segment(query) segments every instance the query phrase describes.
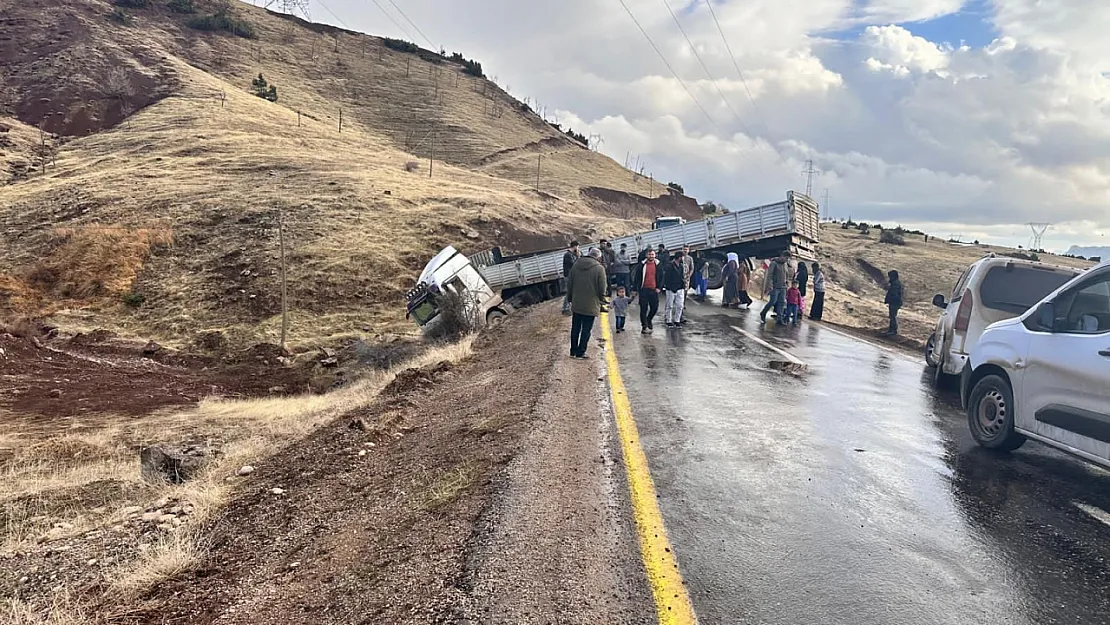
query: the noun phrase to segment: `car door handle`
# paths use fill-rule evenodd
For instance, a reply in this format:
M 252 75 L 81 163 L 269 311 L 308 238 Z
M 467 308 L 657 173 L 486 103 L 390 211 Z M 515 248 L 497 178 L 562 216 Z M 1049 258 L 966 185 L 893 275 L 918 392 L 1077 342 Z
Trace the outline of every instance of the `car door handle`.
M 1100 355 L 1106 357 L 1110 357 L 1110 349 L 1105 349 L 1107 350 L 1102 350 L 1097 353 Z

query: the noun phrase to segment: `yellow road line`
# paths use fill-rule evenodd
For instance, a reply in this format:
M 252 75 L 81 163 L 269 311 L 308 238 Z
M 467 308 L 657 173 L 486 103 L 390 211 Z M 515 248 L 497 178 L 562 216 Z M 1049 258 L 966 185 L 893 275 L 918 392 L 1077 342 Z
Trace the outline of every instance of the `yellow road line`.
M 667 536 L 646 457 L 641 445 L 637 429 L 619 367 L 607 314 L 601 314 L 602 335 L 606 343 L 606 363 L 612 402 L 625 463 L 633 513 L 643 561 L 661 625 L 695 625 L 697 621 L 679 571 L 677 561 Z

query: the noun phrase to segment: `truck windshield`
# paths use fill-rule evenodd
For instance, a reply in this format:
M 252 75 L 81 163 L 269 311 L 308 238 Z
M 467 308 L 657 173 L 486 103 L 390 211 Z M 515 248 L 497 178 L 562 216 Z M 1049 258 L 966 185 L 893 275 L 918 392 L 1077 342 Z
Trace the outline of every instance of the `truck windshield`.
M 438 310 L 429 297 L 425 297 L 425 299 L 416 306 L 411 312 L 412 316 L 420 326 L 424 325 L 438 314 Z
M 682 222 L 681 218 L 675 217 L 671 218 L 660 218 L 656 219 L 655 224 L 656 229 L 680 225 Z
M 1011 268 L 999 266 L 990 269 L 980 288 L 980 300 L 986 308 L 1005 311 L 1019 316 L 1050 293 L 1054 291 L 1075 276 L 1074 272 L 1016 265 Z

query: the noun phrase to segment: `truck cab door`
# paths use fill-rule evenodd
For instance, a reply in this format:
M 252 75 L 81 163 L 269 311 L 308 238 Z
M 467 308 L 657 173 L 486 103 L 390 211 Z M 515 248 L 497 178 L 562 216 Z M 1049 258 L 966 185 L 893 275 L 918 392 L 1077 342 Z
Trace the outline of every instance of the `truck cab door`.
M 1042 437 L 1104 460 L 1110 460 L 1110 267 L 1089 276 L 1055 298 L 1052 304 L 1052 332 L 1032 332 L 1016 426 Z

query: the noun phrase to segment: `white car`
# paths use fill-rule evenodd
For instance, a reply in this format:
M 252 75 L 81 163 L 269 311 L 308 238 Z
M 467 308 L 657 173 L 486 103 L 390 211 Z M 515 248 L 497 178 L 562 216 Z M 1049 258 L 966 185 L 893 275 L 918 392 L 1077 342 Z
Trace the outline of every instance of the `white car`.
M 1018 318 L 993 324 L 984 332 L 973 349 L 961 379 L 961 395 L 967 411 L 970 431 L 980 446 L 1009 451 L 1021 446 L 1028 437 L 1110 468 L 1110 260 L 1069 281 Z
M 945 311 L 940 317 L 925 349 L 925 358 L 928 365 L 935 367 L 934 381 L 939 385 L 946 376 L 957 376 L 963 371 L 969 352 L 989 324 L 1019 316 L 1044 297 L 1080 273 L 1077 269 L 991 255 L 970 265 L 956 283 L 949 302 L 940 293 L 934 297 L 933 304 Z

